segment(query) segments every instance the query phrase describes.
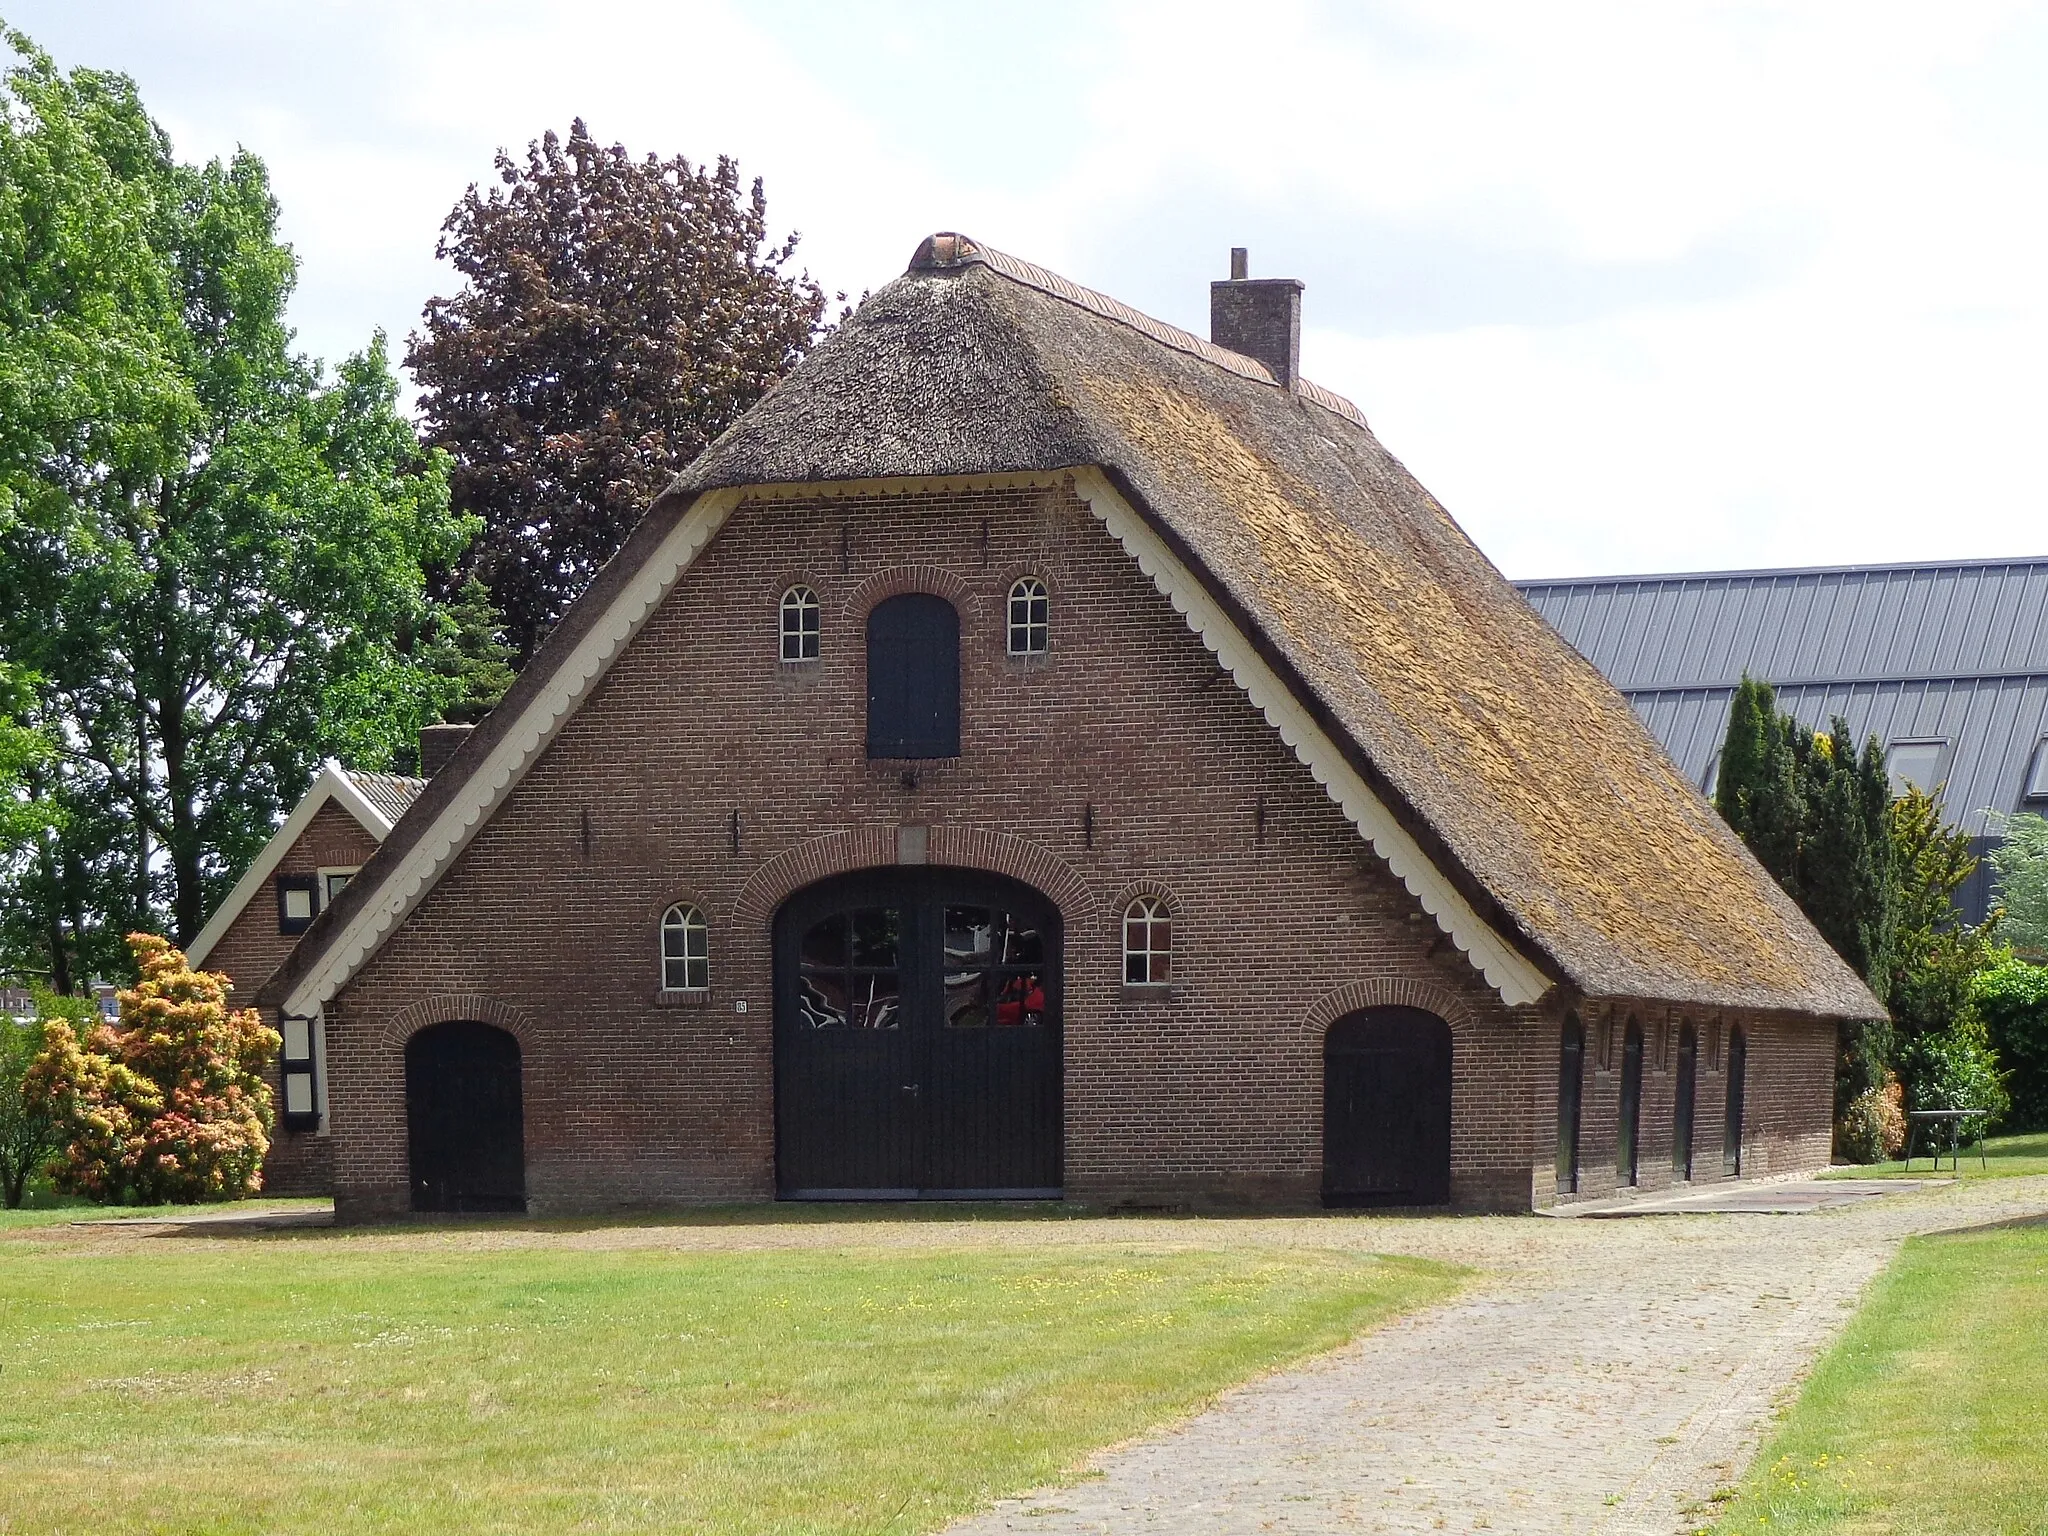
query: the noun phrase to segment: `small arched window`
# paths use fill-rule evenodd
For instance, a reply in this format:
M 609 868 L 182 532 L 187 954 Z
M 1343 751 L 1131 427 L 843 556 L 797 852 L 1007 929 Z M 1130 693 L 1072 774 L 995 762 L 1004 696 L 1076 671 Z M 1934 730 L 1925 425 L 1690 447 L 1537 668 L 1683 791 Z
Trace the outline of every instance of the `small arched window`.
M 1129 903 L 1124 916 L 1124 982 L 1131 985 L 1163 984 L 1171 980 L 1171 918 L 1165 903 L 1156 897 L 1142 896 Z
M 796 662 L 818 659 L 820 653 L 821 611 L 817 595 L 808 586 L 791 587 L 782 597 L 780 608 L 781 661 Z
M 661 939 L 663 989 L 671 991 L 708 989 L 708 926 L 698 907 L 679 904 L 668 909 L 662 921 Z
M 1008 652 L 1012 655 L 1034 655 L 1047 653 L 1049 645 L 1049 600 L 1046 585 L 1037 577 L 1025 577 L 1016 581 L 1010 589 L 1008 605 Z

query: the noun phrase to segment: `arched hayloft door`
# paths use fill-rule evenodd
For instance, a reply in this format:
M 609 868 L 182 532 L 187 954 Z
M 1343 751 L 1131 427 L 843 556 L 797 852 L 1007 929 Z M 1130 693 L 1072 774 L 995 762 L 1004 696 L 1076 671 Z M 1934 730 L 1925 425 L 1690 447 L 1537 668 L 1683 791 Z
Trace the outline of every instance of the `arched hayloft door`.
M 778 912 L 774 933 L 776 980 L 775 1052 L 778 1190 L 784 1199 L 1057 1198 L 1062 1190 L 1061 918 L 1047 898 L 1015 881 L 965 870 L 907 867 L 862 872 L 821 882 L 793 895 Z
M 867 755 L 871 758 L 956 758 L 960 752 L 959 618 L 953 605 L 940 596 L 910 592 L 883 600 L 870 612 L 867 625 L 868 706 Z
M 521 1053 L 517 1040 L 504 1030 L 474 1021 L 455 1021 L 424 1028 L 407 1042 L 405 1053 L 411 1208 L 422 1211 L 524 1211 L 525 1203 Z
M 1436 1015 L 1403 1006 L 1362 1010 L 1335 1021 L 1325 1037 L 1324 1203 L 1335 1206 L 1446 1204 L 1450 1197 L 1452 1039 L 1449 1025 Z

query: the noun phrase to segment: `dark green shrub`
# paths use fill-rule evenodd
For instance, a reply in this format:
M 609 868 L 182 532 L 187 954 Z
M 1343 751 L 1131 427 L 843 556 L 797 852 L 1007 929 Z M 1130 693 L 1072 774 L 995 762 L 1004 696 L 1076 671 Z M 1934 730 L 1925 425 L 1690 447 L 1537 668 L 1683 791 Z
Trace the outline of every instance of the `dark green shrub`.
M 2048 1130 L 2048 968 L 2009 957 L 1978 975 L 1972 988 L 1975 1006 L 1987 1029 L 1989 1041 L 2005 1071 L 2012 1105 L 2008 1118 L 2008 1128 L 2021 1131 Z

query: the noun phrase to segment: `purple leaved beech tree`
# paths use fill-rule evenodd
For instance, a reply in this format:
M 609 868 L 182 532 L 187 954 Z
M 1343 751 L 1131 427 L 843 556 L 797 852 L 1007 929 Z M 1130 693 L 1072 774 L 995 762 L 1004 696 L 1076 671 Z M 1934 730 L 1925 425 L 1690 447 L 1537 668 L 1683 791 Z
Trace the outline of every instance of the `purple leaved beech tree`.
M 466 280 L 456 296 L 430 300 L 406 359 L 420 386 L 428 440 L 453 456 L 453 504 L 484 524 L 463 568 L 488 584 L 519 666 L 612 554 L 665 483 L 802 359 L 826 327 L 827 294 L 806 272 L 791 272 L 798 237 L 769 241 L 762 181 L 745 188 L 731 158 L 708 166 L 599 146 L 579 118 L 564 143 L 552 132 L 528 147 L 523 164 L 500 150 L 497 187 L 471 186 L 446 220 L 437 250 Z

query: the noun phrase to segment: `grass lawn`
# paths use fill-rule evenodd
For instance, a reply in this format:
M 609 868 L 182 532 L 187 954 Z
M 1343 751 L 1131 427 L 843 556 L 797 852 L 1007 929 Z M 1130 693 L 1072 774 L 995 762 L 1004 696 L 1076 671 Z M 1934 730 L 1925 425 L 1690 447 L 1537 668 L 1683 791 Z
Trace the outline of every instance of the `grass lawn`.
M 1869 1300 L 1816 1370 L 1774 1439 L 1765 1446 L 1741 1490 L 1712 1528 L 1716 1533 L 1897 1533 L 1901 1536 L 2004 1536 L 2048 1532 L 2048 1225 L 1914 1239 L 1874 1287 Z
M 982 1247 L 582 1248 L 574 1233 L 502 1226 L 479 1235 L 438 1229 L 161 1240 L 36 1226 L 0 1236 L 0 1531 L 521 1531 L 918 1532 L 998 1496 L 1054 1479 L 1088 1452 L 1182 1413 L 1225 1386 L 1451 1292 L 1459 1277 L 1444 1266 L 1312 1250 L 1174 1249 L 1010 1242 Z
M 1967 1179 L 2048 1174 L 2048 1132 L 2034 1134 L 1986 1138 L 1982 1163 L 1974 1146 L 1966 1150 L 1961 1157 L 1960 1175 Z M 1822 1176 L 1839 1178 L 1932 1177 L 1932 1164 L 1924 1150 L 1918 1153 L 1910 1170 L 1899 1161 L 1863 1166 L 1839 1166 Z M 1941 1166 L 1941 1177 L 1953 1175 L 1945 1151 Z

